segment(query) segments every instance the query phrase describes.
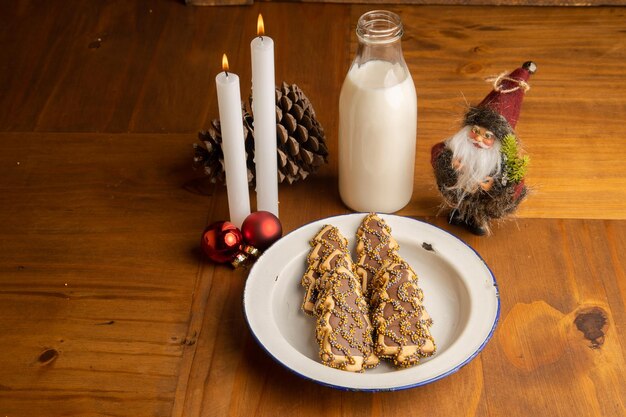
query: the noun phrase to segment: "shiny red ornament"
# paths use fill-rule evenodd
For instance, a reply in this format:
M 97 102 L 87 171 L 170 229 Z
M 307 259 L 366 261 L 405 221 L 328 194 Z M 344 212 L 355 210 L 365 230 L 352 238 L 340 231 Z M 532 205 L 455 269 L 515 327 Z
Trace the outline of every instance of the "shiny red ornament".
M 215 262 L 222 263 L 233 262 L 241 253 L 243 242 L 243 237 L 241 231 L 233 224 L 227 221 L 218 221 L 210 225 L 204 230 L 201 241 L 201 246 L 203 251 L 209 259 Z
M 282 226 L 279 219 L 272 213 L 265 211 L 258 211 L 247 216 L 242 225 L 241 232 L 246 243 L 262 251 L 266 249 L 270 246 L 282 236 Z

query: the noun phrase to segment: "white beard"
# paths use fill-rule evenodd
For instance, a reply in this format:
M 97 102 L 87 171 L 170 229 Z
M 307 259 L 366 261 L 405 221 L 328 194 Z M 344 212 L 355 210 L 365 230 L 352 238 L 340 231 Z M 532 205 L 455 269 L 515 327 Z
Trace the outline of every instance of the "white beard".
M 462 164 L 461 169 L 457 170 L 458 178 L 457 183 L 449 189 L 459 191 L 463 195 L 477 191 L 480 183 L 484 181 L 487 177 L 500 173 L 501 168 L 500 141 L 496 140 L 490 149 L 478 148 L 474 145 L 469 135 L 472 126 L 466 126 L 446 141 L 446 145 L 452 150 L 453 155 L 453 159 L 459 160 Z

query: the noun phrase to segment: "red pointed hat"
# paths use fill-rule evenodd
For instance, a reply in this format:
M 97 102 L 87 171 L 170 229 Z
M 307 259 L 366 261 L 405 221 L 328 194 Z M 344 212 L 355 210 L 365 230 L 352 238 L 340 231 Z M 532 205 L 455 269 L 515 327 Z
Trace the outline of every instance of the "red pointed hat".
M 535 74 L 537 67 L 533 61 L 529 61 L 524 63 L 521 67 L 515 70 L 508 75 L 504 73 L 497 77 L 491 80 L 494 84 L 494 88 L 483 100 L 477 107 L 488 107 L 502 115 L 508 122 L 512 129 L 514 129 L 519 118 L 520 111 L 523 98 L 526 91 L 530 88 L 527 82 L 531 74 Z

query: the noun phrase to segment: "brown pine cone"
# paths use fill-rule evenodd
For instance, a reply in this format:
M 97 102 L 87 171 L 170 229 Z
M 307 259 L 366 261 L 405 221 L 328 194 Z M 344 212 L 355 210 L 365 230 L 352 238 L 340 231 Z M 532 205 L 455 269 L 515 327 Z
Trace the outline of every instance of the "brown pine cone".
M 318 121 L 311 103 L 298 86 L 284 83 L 281 87 L 276 89 L 277 152 L 278 172 L 278 182 L 286 181 L 290 184 L 301 179 L 305 179 L 308 175 L 317 171 L 321 165 L 327 162 L 328 154 L 323 127 Z M 225 177 L 219 120 L 215 119 L 208 130 L 199 132 L 200 143 L 194 143 L 194 169 L 203 168 L 206 175 L 210 177 L 212 183 L 220 182 L 225 183 Z M 255 181 L 254 150 L 253 117 L 244 109 L 243 114 L 244 135 L 248 173 L 248 180 L 253 186 Z

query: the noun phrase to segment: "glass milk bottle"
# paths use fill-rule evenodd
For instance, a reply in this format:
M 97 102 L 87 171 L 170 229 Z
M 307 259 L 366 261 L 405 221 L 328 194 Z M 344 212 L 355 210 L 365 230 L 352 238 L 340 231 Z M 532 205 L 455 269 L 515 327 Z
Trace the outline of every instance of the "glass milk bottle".
M 403 27 L 399 16 L 392 12 L 379 10 L 368 12 L 361 16 L 357 24 L 358 50 L 341 89 L 339 109 L 339 190 L 342 201 L 355 211 L 392 213 L 399 210 L 408 204 L 412 196 L 414 171 L 417 119 L 417 98 L 414 83 L 403 57 L 401 46 Z

